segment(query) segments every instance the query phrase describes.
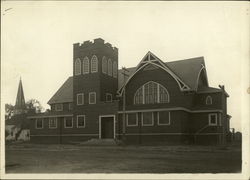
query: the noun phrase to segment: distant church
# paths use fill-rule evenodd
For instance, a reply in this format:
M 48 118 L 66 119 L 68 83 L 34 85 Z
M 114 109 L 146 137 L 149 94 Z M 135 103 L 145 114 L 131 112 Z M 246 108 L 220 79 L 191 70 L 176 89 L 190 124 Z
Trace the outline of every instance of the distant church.
M 229 116 L 227 113 L 227 99 L 229 96 L 222 85 L 218 88 L 209 87 L 204 58 L 200 57 L 170 62 L 164 62 L 151 52 L 148 52 L 141 60 L 136 67 L 128 68 L 118 69 L 118 49 L 109 43 L 105 43 L 103 39 L 98 38 L 93 41 L 86 41 L 82 44 L 77 43 L 73 45 L 73 76 L 69 77 L 48 102 L 51 108 L 51 112 L 42 113 L 27 117 L 30 121 L 30 136 L 32 142 L 43 143 L 65 143 L 86 141 L 92 139 L 120 139 L 128 143 L 140 144 L 141 143 L 177 143 L 220 144 L 225 142 L 226 136 L 229 132 Z

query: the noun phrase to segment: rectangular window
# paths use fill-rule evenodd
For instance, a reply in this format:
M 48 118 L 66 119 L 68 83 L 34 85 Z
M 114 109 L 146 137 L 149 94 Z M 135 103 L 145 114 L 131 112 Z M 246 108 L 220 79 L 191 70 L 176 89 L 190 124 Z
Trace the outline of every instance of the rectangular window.
M 84 94 L 83 93 L 79 93 L 78 95 L 77 93 L 77 105 L 83 105 L 84 103 Z
M 112 102 L 112 94 L 108 93 L 106 93 L 106 102 Z
M 89 95 L 89 104 L 96 104 L 96 93 L 94 92 L 90 92 Z
M 85 115 L 78 115 L 77 118 L 77 128 L 84 128 L 85 126 Z
M 73 117 L 65 117 L 64 120 L 64 127 L 67 128 L 73 128 Z
M 127 126 L 138 126 L 138 118 L 137 113 L 128 113 L 130 114 L 126 114 L 126 121 L 127 123 L 126 122 Z
M 36 129 L 42 129 L 43 127 L 43 119 L 36 119 Z
M 157 114 L 158 118 L 157 116 L 158 120 L 158 125 L 170 125 L 170 112 L 168 111 L 160 111 L 162 112 L 158 112 Z
M 209 114 L 209 125 L 212 126 L 216 126 L 217 124 L 217 114 L 216 113 L 213 113 Z
M 62 111 L 63 109 L 63 104 L 56 104 L 55 106 L 55 110 L 58 111 Z
M 69 110 L 72 110 L 73 108 L 73 103 L 69 103 L 68 106 L 69 104 Z
M 57 128 L 57 118 L 53 117 L 49 118 L 49 128 Z
M 153 112 L 143 112 L 142 115 L 142 126 L 153 126 L 154 125 L 154 121 Z

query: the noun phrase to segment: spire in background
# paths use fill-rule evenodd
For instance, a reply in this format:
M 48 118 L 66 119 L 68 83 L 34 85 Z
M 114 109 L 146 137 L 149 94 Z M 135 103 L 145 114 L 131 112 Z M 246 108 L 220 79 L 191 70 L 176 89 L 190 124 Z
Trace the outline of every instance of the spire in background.
M 16 100 L 15 109 L 15 114 L 19 114 L 25 111 L 26 107 L 25 102 L 24 93 L 22 83 L 21 76 L 20 79 L 18 89 Z

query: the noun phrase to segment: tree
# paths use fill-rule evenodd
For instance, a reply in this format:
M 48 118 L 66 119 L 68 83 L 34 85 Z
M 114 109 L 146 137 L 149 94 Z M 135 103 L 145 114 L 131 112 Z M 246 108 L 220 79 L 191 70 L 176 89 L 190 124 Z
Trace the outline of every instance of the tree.
M 39 101 L 35 99 L 31 99 L 27 101 L 26 104 L 26 108 L 28 111 L 29 112 L 41 113 L 44 109 L 41 105 Z
M 5 104 L 5 120 L 11 119 L 11 118 L 14 114 L 14 106 L 10 104 Z
M 26 105 L 26 109 L 28 113 L 41 113 L 44 109 L 41 105 L 39 101 L 35 99 L 31 99 L 29 100 L 25 103 Z M 11 118 L 14 114 L 15 106 L 11 104 L 5 104 L 5 120 L 7 120 L 11 119 Z

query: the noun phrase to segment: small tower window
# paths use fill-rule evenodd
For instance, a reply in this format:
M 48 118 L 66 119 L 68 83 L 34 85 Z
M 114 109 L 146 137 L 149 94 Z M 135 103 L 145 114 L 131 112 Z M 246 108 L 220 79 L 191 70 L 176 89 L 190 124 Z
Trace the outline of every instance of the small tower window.
M 117 62 L 115 60 L 113 63 L 113 77 L 117 78 Z
M 81 61 L 78 57 L 75 61 L 75 75 L 80 75 L 81 73 Z
M 112 60 L 110 59 L 108 59 L 108 75 L 111 76 L 112 76 Z
M 108 93 L 106 93 L 106 102 L 112 102 L 112 94 Z
M 85 74 L 89 73 L 89 61 L 88 57 L 85 57 L 83 60 L 83 74 Z
M 96 93 L 94 92 L 90 92 L 89 95 L 89 104 L 96 104 Z
M 206 99 L 206 105 L 211 105 L 212 103 L 212 97 L 211 96 L 207 96 Z
M 98 72 L 98 60 L 96 56 L 94 54 L 91 60 L 91 71 L 92 73 L 97 72 Z
M 102 58 L 102 72 L 105 74 L 107 74 L 107 60 L 105 56 Z

